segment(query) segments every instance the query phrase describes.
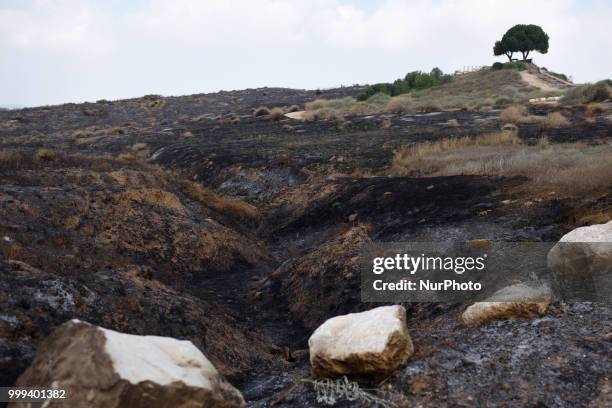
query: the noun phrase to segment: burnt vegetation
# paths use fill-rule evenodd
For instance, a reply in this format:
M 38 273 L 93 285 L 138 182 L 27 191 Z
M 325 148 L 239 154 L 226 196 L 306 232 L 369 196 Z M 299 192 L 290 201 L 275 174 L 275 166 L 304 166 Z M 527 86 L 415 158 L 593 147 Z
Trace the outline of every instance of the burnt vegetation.
M 399 240 L 484 239 L 516 241 L 555 241 L 572 228 L 612 219 L 612 126 L 609 81 L 559 91 L 560 103 L 529 103 L 529 98 L 550 96 L 522 81 L 518 69 L 497 69 L 451 77 L 436 69 L 429 73 L 414 72 L 394 83 L 313 91 L 267 88 L 176 97 L 147 96 L 134 99 L 0 111 L 0 357 L 0 380 L 7 386 L 28 366 L 40 341 L 56 326 L 74 317 L 124 332 L 170 336 L 193 341 L 239 389 L 251 406 L 315 406 L 312 390 L 294 385 L 308 375 L 307 339 L 315 327 L 330 317 L 373 307 L 360 302 L 358 255 L 365 244 Z M 555 405 L 559 399 L 572 406 L 597 399 L 609 385 L 611 308 L 604 305 L 562 305 L 556 314 L 538 322 L 511 321 L 484 328 L 466 328 L 457 323 L 461 305 L 407 304 L 408 322 L 418 351 L 409 364 L 385 382 L 407 405 L 448 406 L 450 401 L 467 405 Z M 529 344 L 533 353 L 512 354 L 516 347 Z

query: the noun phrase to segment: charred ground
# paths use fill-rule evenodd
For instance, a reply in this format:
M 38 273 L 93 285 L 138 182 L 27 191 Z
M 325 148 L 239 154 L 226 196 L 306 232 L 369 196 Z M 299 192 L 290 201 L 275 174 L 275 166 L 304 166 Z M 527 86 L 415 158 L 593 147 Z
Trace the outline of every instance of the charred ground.
M 610 189 L 581 197 L 532 189 L 524 176 L 472 175 L 388 177 L 395 151 L 401 146 L 499 131 L 501 109 L 463 110 L 423 113 L 356 115 L 337 120 L 302 121 L 253 115 L 257 107 L 302 105 L 312 99 L 357 96 L 361 86 L 322 91 L 300 91 L 271 88 L 167 98 L 153 95 L 137 99 L 0 111 L 0 250 L 2 254 L 0 288 L 0 382 L 10 386 L 31 361 L 38 343 L 56 326 L 74 317 L 128 333 L 164 335 L 192 340 L 241 390 L 251 406 L 315 406 L 313 391 L 298 381 L 308 376 L 307 338 L 328 317 L 373 306 L 360 302 L 358 254 L 363 245 L 375 241 L 473 239 L 554 241 L 575 226 L 608 219 L 612 213 Z M 407 366 L 383 384 L 398 402 L 425 406 L 520 405 L 539 406 L 604 405 L 610 401 L 612 311 L 609 306 L 578 303 L 558 306 L 552 314 L 533 321 L 508 321 L 470 329 L 459 324 L 462 305 L 407 304 L 410 331 L 418 351 Z M 560 110 L 570 123 L 556 129 L 526 122 L 517 124 L 517 135 L 525 145 L 535 145 L 544 137 L 552 145 L 574 142 L 590 145 L 610 144 L 612 125 L 605 111 L 590 115 L 583 107 L 562 108 L 540 105 L 528 108 L 533 116 Z M 455 119 L 461 126 L 448 126 Z

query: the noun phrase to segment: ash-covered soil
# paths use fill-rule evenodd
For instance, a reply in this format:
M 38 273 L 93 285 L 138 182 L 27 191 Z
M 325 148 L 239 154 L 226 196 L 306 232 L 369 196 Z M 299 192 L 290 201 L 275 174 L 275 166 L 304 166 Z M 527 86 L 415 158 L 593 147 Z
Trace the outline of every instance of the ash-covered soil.
M 368 243 L 407 240 L 488 239 L 512 241 L 555 241 L 582 222 L 612 213 L 611 193 L 569 199 L 524 189 L 524 177 L 454 176 L 419 178 L 386 176 L 395 149 L 402 145 L 437 140 L 452 136 L 474 136 L 500 130 L 499 110 L 392 114 L 348 117 L 341 123 L 331 120 L 307 122 L 253 115 L 254 108 L 299 105 L 319 97 L 357 96 L 359 86 L 320 91 L 301 91 L 271 88 L 167 98 L 152 95 L 137 99 L 0 111 L 0 276 L 0 382 L 8 387 L 29 364 L 40 341 L 62 322 L 75 318 L 127 333 L 164 335 L 193 341 L 244 395 L 250 406 L 317 406 L 312 388 L 299 380 L 309 377 L 307 338 L 328 317 L 377 306 L 360 302 L 358 257 L 362 247 Z M 611 406 L 612 402 L 612 306 L 586 303 L 558 304 L 543 318 L 491 323 L 475 329 L 462 326 L 460 316 L 466 305 L 407 304 L 409 329 L 417 351 L 407 365 L 380 386 L 391 400 L 406 406 L 527 406 L 542 407 Z M 612 123 L 603 113 L 585 121 L 585 110 L 563 108 L 570 126 L 546 130 L 536 124 L 518 124 L 519 135 L 526 144 L 536 143 L 543 134 L 552 142 L 611 143 Z M 533 107 L 531 114 L 543 115 L 559 107 Z M 461 127 L 447 126 L 450 119 L 457 119 Z

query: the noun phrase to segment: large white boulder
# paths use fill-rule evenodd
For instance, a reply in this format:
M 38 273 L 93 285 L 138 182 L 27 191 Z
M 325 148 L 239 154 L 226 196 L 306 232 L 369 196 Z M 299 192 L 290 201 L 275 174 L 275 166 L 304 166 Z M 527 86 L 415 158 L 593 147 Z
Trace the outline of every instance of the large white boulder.
M 529 285 L 522 283 L 518 283 L 504 288 L 496 292 L 491 296 L 482 302 L 477 302 L 467 308 L 462 315 L 462 319 L 465 324 L 469 326 L 476 326 L 492 320 L 527 318 L 544 314 L 547 310 L 552 300 L 552 294 L 549 286 L 545 284 Z
M 578 228 L 563 236 L 560 240 L 549 252 L 547 258 L 548 267 L 551 273 L 553 290 L 562 298 L 569 299 L 603 301 L 612 301 L 612 221 L 607 223 Z
M 317 378 L 336 377 L 346 375 L 350 377 L 365 379 L 376 379 L 387 375 L 395 370 L 405 362 L 414 352 L 413 345 L 406 324 L 406 312 L 404 308 L 398 305 L 379 307 L 368 311 L 338 316 L 328 320 L 318 327 L 309 339 L 310 359 L 313 376 Z
M 166 337 L 130 335 L 102 328 L 77 320 L 73 320 L 62 325 L 40 345 L 34 362 L 18 379 L 16 387 L 52 387 L 68 389 L 68 398 L 51 403 L 48 407 L 156 407 L 214 407 L 225 408 L 245 406 L 245 402 L 240 392 L 224 380 L 211 363 L 191 342 Z

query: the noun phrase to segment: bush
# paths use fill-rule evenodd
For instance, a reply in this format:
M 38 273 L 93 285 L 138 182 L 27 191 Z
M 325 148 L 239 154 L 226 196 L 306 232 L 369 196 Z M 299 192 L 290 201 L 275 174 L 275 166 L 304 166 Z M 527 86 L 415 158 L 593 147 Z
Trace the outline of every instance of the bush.
M 607 110 L 607 106 L 601 103 L 597 103 L 593 102 L 586 105 L 585 111 L 587 115 L 591 115 L 604 112 Z
M 593 84 L 588 84 L 574 87 L 566 91 L 565 95 L 561 98 L 560 103 L 566 105 L 573 105 L 586 104 L 592 102 L 600 102 L 608 99 L 612 99 L 612 86 L 609 84 L 610 80 L 604 80 Z
M 276 107 L 269 111 L 270 117 L 271 119 L 275 121 L 277 121 L 283 117 L 284 113 L 282 109 L 277 107 Z
M 438 68 L 434 68 L 430 73 L 426 73 L 419 71 L 414 71 L 410 72 L 402 79 L 398 79 L 391 83 L 378 83 L 370 86 L 357 97 L 358 101 L 366 101 L 368 98 L 377 93 L 383 93 L 391 96 L 395 96 L 407 93 L 413 90 L 421 90 L 430 88 L 452 81 L 453 77 L 450 75 L 446 75 Z
M 261 106 L 256 109 L 255 108 L 254 114 L 256 117 L 268 115 L 270 114 L 270 110 L 266 107 L 265 106 Z
M 46 148 L 39 148 L 35 153 L 34 157 L 36 160 L 43 161 L 48 161 L 52 160 L 56 157 L 56 153 Z
M 495 100 L 495 106 L 505 106 L 510 104 L 514 101 L 513 100 L 507 97 L 500 97 Z
M 550 112 L 541 122 L 542 128 L 556 128 L 565 127 L 570 124 L 569 120 L 563 116 L 560 112 Z
M 387 104 L 385 108 L 385 112 L 396 113 L 405 113 L 411 111 L 413 107 L 413 105 L 410 99 L 405 97 L 395 97 L 390 100 Z
M 525 107 L 520 105 L 513 105 L 503 110 L 500 115 L 500 120 L 504 123 L 511 123 L 515 124 L 518 123 L 523 122 L 527 114 L 527 111 Z
M 508 62 L 504 63 L 496 62 L 492 65 L 491 69 L 493 70 L 497 70 L 508 69 L 521 71 L 527 69 L 526 63 L 518 61 L 514 61 L 516 62 Z
M 393 91 L 393 85 L 389 83 L 378 83 L 368 87 L 365 91 L 360 94 L 357 99 L 361 101 L 365 101 L 371 96 L 378 93 L 383 93 L 388 95 L 392 95 Z
M 440 104 L 436 102 L 426 102 L 424 103 L 420 103 L 416 104 L 416 111 L 424 113 L 439 112 L 443 110 Z
M 612 79 L 603 79 L 605 80 L 598 81 L 597 84 L 602 84 L 606 85 L 610 87 L 612 87 Z
M 320 109 L 324 107 L 327 101 L 328 100 L 322 99 L 316 99 L 313 101 L 305 103 L 305 110 L 307 111 L 311 111 Z

